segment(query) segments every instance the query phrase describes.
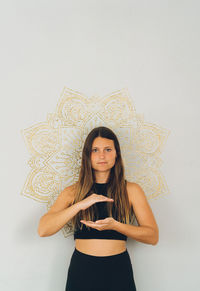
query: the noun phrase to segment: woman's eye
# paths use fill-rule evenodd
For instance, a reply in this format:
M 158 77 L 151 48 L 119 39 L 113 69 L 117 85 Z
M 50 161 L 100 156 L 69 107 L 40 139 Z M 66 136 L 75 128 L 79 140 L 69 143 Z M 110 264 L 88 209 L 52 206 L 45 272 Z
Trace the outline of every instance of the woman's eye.
M 92 150 L 93 152 L 97 150 L 98 149 L 94 149 Z M 111 149 L 106 149 L 109 151 L 111 151 Z

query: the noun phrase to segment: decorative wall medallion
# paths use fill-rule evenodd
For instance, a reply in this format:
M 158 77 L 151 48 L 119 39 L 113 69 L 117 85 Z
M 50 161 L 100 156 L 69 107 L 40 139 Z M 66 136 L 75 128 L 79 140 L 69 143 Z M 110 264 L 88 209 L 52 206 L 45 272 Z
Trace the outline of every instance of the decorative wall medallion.
M 61 191 L 66 187 L 75 183 L 78 179 L 79 170 L 81 162 L 81 155 L 84 142 L 87 135 L 94 127 L 101 126 L 106 126 L 113 130 L 119 139 L 121 150 L 125 168 L 125 176 L 128 181 L 138 183 L 143 189 L 146 195 L 147 199 L 151 198 L 156 199 L 165 194 L 169 193 L 167 185 L 160 169 L 162 162 L 160 157 L 162 150 L 170 131 L 152 123 L 145 122 L 142 115 L 136 113 L 127 89 L 126 88 L 112 93 L 103 97 L 96 96 L 88 97 L 83 94 L 68 88 L 64 87 L 57 105 L 55 112 L 47 114 L 47 120 L 22 130 L 22 134 L 31 156 L 28 162 L 31 169 L 29 173 L 21 193 L 23 195 L 46 204 L 48 210 L 54 202 Z M 73 234 L 71 222 L 68 222 L 62 229 L 64 236 L 66 237 Z

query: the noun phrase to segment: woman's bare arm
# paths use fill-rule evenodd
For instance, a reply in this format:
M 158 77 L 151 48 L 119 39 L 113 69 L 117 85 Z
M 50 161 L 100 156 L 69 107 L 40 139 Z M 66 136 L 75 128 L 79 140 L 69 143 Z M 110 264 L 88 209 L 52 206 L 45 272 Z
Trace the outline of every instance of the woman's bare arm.
M 81 210 L 79 202 L 74 204 L 75 205 L 68 206 L 72 203 L 74 196 L 73 189 L 74 185 L 65 188 L 59 195 L 57 199 L 48 212 L 40 218 L 39 224 L 38 227 L 38 232 L 39 236 L 43 237 L 50 236 L 56 233 L 57 232 Z
M 159 240 L 159 230 L 154 215 L 148 202 L 145 194 L 141 186 L 135 183 L 129 182 L 127 188 L 130 201 L 134 209 L 134 212 L 136 216 L 139 226 L 135 226 L 127 224 L 122 223 L 117 221 L 113 229 L 137 241 L 149 244 L 156 245 Z

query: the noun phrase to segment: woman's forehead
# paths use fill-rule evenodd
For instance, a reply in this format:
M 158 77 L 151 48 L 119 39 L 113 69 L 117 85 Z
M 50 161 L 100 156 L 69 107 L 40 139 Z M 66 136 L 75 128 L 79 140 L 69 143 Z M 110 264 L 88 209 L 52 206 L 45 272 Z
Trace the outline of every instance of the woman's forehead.
M 110 146 L 114 146 L 114 141 L 110 139 L 99 137 L 98 137 L 94 139 L 92 146 L 95 147 L 100 147 L 105 148 Z

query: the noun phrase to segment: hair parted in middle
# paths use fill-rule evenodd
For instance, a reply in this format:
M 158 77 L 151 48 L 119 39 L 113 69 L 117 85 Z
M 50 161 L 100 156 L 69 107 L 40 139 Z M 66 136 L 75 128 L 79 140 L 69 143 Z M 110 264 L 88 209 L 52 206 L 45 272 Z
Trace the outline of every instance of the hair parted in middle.
M 126 185 L 127 185 L 127 180 L 125 179 L 124 166 L 122 158 L 121 153 L 119 142 L 117 137 L 114 132 L 110 129 L 103 126 L 92 129 L 86 138 L 85 141 L 82 152 L 82 157 L 80 170 L 79 174 L 79 178 L 75 185 L 75 193 L 74 200 L 71 205 L 81 201 L 93 193 L 93 188 L 95 180 L 94 170 L 93 170 L 91 162 L 91 157 L 92 145 L 95 138 L 100 137 L 108 139 L 113 140 L 116 152 L 116 157 L 115 164 L 110 170 L 110 174 L 108 179 L 107 192 L 107 197 L 115 199 L 113 203 L 106 203 L 107 207 L 108 215 L 111 216 L 118 221 L 129 224 L 134 222 L 135 216 L 134 211 L 129 201 L 128 196 Z M 95 204 L 92 204 L 88 209 L 82 210 L 76 215 L 71 219 L 73 229 L 76 230 L 78 226 L 81 230 L 83 226 L 80 222 L 81 219 L 94 221 L 95 217 L 98 218 L 97 208 Z M 85 227 L 90 228 L 89 225 Z

